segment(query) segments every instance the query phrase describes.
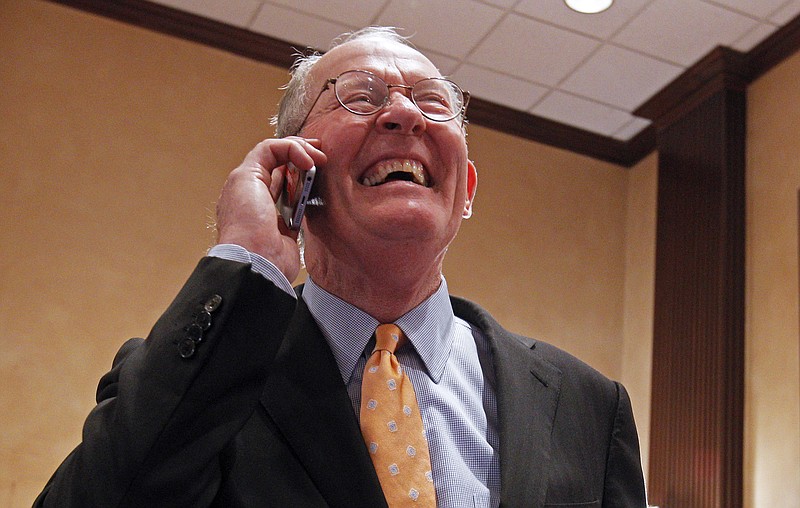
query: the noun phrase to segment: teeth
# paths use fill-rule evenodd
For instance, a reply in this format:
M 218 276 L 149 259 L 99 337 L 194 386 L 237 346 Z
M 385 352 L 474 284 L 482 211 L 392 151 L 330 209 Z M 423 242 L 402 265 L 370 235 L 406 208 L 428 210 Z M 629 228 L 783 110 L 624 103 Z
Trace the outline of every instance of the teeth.
M 403 172 L 411 174 L 415 183 L 420 185 L 427 186 L 427 180 L 421 164 L 417 161 L 405 159 L 406 160 L 398 160 L 386 161 L 379 164 L 371 175 L 365 176 L 362 180 L 362 184 L 369 186 L 374 186 L 379 185 L 385 182 L 388 175 L 395 172 Z

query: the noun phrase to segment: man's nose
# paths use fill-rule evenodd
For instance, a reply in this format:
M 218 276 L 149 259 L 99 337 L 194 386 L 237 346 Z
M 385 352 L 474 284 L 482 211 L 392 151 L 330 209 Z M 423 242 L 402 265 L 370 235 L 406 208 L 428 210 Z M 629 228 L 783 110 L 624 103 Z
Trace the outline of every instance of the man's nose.
M 418 135 L 426 130 L 426 120 L 422 113 L 412 100 L 410 95 L 411 91 L 401 87 L 397 87 L 390 90 L 388 102 L 380 112 L 376 123 L 376 127 L 384 132 L 392 131 L 400 133 Z

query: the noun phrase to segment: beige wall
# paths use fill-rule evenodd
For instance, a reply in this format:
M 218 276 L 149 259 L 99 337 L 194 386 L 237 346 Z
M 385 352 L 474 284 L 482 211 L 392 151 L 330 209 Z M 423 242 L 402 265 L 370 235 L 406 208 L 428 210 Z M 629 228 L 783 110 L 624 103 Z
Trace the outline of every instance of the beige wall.
M 800 123 L 800 53 L 794 55 L 753 84 L 748 91 L 747 156 L 746 346 L 746 431 L 745 435 L 746 507 L 767 508 L 795 508 L 800 506 L 800 394 L 798 290 L 798 190 L 800 186 L 800 146 L 797 127 Z
M 81 422 L 92 407 L 95 386 L 124 339 L 145 334 L 214 238 L 207 227 L 223 177 L 259 139 L 270 134 L 268 120 L 287 72 L 218 51 L 37 0 L 0 0 L 0 91 L 0 198 L 6 219 L 0 223 L 0 455 L 0 507 L 29 505 L 57 465 L 80 440 Z M 629 386 L 640 426 L 648 421 L 655 179 L 654 156 L 630 170 L 472 125 L 468 142 L 480 176 L 476 213 L 451 248 L 445 269 L 452 292 L 481 302 L 509 329 L 554 342 Z
M 625 230 L 625 256 L 622 371 L 620 378 L 627 388 L 631 397 L 635 417 L 639 431 L 643 466 L 647 475 L 649 459 L 651 387 L 653 336 L 654 288 L 657 202 L 658 160 L 657 154 L 653 153 L 628 170 Z

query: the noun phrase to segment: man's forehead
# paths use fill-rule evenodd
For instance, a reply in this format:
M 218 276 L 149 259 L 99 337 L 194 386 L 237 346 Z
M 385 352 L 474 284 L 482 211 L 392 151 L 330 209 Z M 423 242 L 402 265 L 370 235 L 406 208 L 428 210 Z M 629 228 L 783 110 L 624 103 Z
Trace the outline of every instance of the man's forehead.
M 360 40 L 349 42 L 336 47 L 324 55 L 315 66 L 314 73 L 318 79 L 327 79 L 348 70 L 363 70 L 397 72 L 405 76 L 414 76 L 421 78 L 440 75 L 438 70 L 427 57 L 415 49 L 402 43 L 384 39 L 374 38 L 367 38 Z

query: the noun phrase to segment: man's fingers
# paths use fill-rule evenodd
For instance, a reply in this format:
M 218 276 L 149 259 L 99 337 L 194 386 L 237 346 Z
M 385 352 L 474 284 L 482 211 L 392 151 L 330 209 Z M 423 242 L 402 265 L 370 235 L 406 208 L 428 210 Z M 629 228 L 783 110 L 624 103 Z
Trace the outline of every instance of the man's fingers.
M 319 140 L 296 137 L 289 137 L 285 138 L 265 140 L 258 144 L 251 153 L 251 160 L 269 173 L 275 168 L 291 162 L 300 169 L 307 170 L 314 166 L 321 166 L 327 162 L 327 158 L 320 148 L 321 144 Z
M 280 167 L 274 168 L 271 173 L 271 177 L 269 185 L 269 190 L 273 200 L 277 202 L 278 197 L 281 191 L 283 186 L 283 182 L 286 177 L 286 165 Z

